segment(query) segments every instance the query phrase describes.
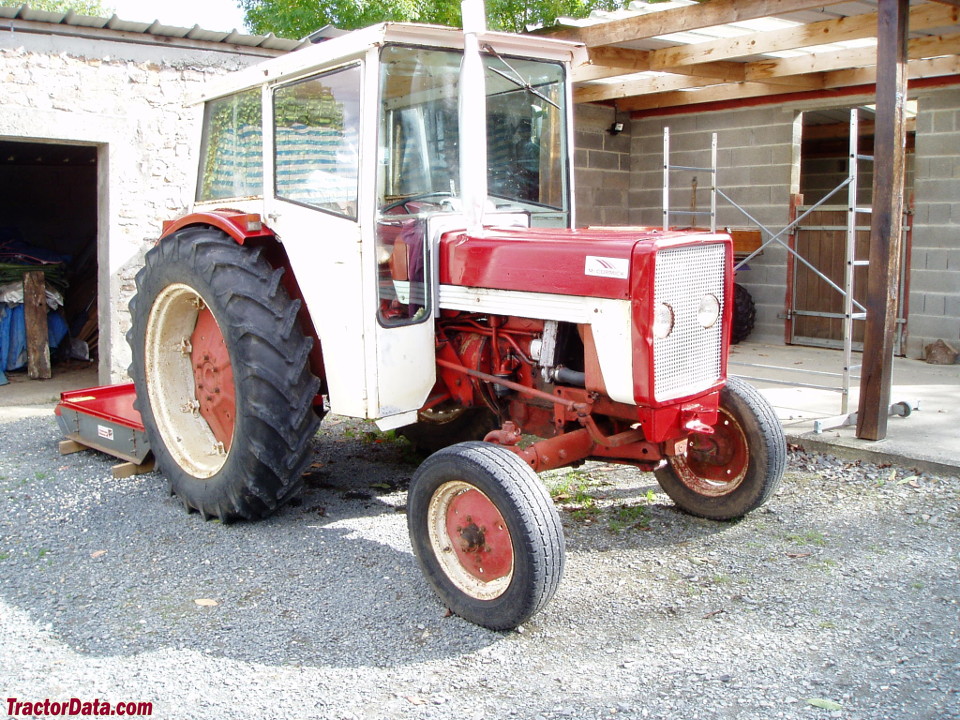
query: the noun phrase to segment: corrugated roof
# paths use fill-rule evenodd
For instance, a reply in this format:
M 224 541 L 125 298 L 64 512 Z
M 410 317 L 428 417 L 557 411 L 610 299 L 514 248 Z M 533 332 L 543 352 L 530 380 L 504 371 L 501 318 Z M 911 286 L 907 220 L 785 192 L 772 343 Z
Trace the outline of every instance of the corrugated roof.
M 274 51 L 278 53 L 289 52 L 310 44 L 307 40 L 292 40 L 277 37 L 271 33 L 266 35 L 253 35 L 239 32 L 235 29 L 229 32 L 205 30 L 198 25 L 188 28 L 162 24 L 157 21 L 150 23 L 123 20 L 115 14 L 109 18 L 94 17 L 77 14 L 73 10 L 63 13 L 31 9 L 28 3 L 10 6 L 0 6 L 0 20 L 21 21 L 28 23 L 41 23 L 53 26 L 62 26 L 62 30 L 68 34 L 71 29 L 102 30 L 144 36 L 145 41 L 151 37 L 207 43 L 223 44 Z

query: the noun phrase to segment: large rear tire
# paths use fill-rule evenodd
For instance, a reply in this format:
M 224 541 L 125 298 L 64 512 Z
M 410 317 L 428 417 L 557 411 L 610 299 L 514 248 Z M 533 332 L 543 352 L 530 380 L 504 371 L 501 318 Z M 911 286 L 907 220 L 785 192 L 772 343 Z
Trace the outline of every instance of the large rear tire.
M 756 310 L 755 303 L 750 292 L 743 286 L 735 283 L 733 318 L 731 332 L 731 343 L 737 344 L 744 340 L 752 333 L 756 320 Z
M 672 457 L 655 472 L 658 482 L 679 508 L 693 515 L 716 520 L 727 520 L 743 516 L 766 502 L 780 483 L 786 464 L 786 443 L 782 428 L 773 408 L 753 386 L 737 378 L 729 378 L 720 395 L 719 417 L 712 434 L 696 434 L 691 437 L 686 455 Z
M 136 388 L 136 403 L 157 463 L 188 510 L 195 509 L 205 517 L 215 516 L 224 521 L 265 517 L 298 492 L 319 420 L 312 407 L 320 382 L 310 373 L 309 356 L 313 341 L 302 333 L 297 317 L 300 300 L 291 300 L 280 282 L 283 270 L 270 267 L 256 248 L 243 247 L 218 230 L 196 227 L 180 230 L 150 250 L 136 279 L 137 294 L 130 303 L 132 326 L 128 336 L 133 356 L 131 372 Z
M 408 498 L 408 524 L 411 542 L 422 571 L 446 606 L 454 613 L 475 624 L 495 630 L 513 629 L 541 610 L 554 595 L 564 568 L 564 540 L 559 515 L 535 472 L 515 454 L 502 447 L 479 441 L 457 444 L 434 454 L 421 465 L 411 482 Z

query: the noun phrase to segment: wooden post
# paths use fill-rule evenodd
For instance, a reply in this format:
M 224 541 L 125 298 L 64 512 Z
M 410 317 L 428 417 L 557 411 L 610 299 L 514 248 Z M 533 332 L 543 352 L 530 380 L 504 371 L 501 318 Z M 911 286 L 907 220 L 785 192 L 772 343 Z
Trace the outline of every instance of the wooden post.
M 24 274 L 24 309 L 28 367 L 28 376 L 32 379 L 47 379 L 52 378 L 49 348 L 45 279 L 44 271 L 31 271 Z
M 907 90 L 907 55 L 909 0 L 880 0 L 878 5 L 876 107 L 872 221 L 871 226 L 865 331 L 857 426 L 857 438 L 879 440 L 886 437 L 891 387 L 900 265 L 905 153 L 904 107 Z

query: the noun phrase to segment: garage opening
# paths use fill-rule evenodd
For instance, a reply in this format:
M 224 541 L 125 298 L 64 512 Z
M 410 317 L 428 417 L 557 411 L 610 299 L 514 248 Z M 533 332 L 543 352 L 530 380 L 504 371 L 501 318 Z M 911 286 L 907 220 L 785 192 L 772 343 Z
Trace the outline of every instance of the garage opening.
M 99 331 L 97 315 L 98 155 L 96 146 L 1 140 L 0 145 L 0 384 L 5 384 L 6 376 L 27 371 L 23 302 L 23 274 L 42 269 L 47 291 L 47 320 L 52 371 L 96 363 Z
M 875 110 L 873 106 L 804 112 L 799 186 L 804 202 L 797 212 L 801 213 L 822 200 L 839 187 L 838 191 L 809 215 L 798 228 L 795 245 L 797 252 L 816 268 L 817 272 L 791 258 L 794 278 L 790 294 L 791 309 L 788 330 L 792 344 L 838 348 L 843 347 L 845 310 L 844 295 L 838 288 L 851 292 L 854 301 L 852 331 L 853 349 L 862 348 L 864 326 L 862 309 L 866 294 L 872 197 Z M 901 338 L 906 324 L 906 283 L 908 279 L 916 104 L 912 101 L 907 108 L 907 127 L 904 234 L 898 314 L 897 354 L 902 354 Z M 851 127 L 856 128 L 857 140 L 851 144 Z M 855 203 L 847 194 L 851 187 L 856 191 Z M 852 271 L 849 277 L 845 274 L 849 263 Z M 854 147 L 857 156 L 851 162 Z

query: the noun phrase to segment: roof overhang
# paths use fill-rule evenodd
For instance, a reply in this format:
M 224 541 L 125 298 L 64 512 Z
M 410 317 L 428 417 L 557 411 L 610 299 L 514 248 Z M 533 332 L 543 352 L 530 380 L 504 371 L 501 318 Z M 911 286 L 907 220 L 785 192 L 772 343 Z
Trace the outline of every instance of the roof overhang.
M 824 99 L 836 94 L 872 96 L 876 79 L 877 0 L 832 2 L 821 0 L 786 0 L 746 2 L 739 0 L 674 0 L 639 7 L 635 1 L 630 10 L 592 15 L 539 33 L 583 42 L 588 47 L 588 61 L 574 70 L 574 100 L 581 103 L 602 103 L 639 115 L 701 111 L 709 107 Z M 960 85 L 960 0 L 910 0 L 909 74 L 912 93 L 947 85 Z

